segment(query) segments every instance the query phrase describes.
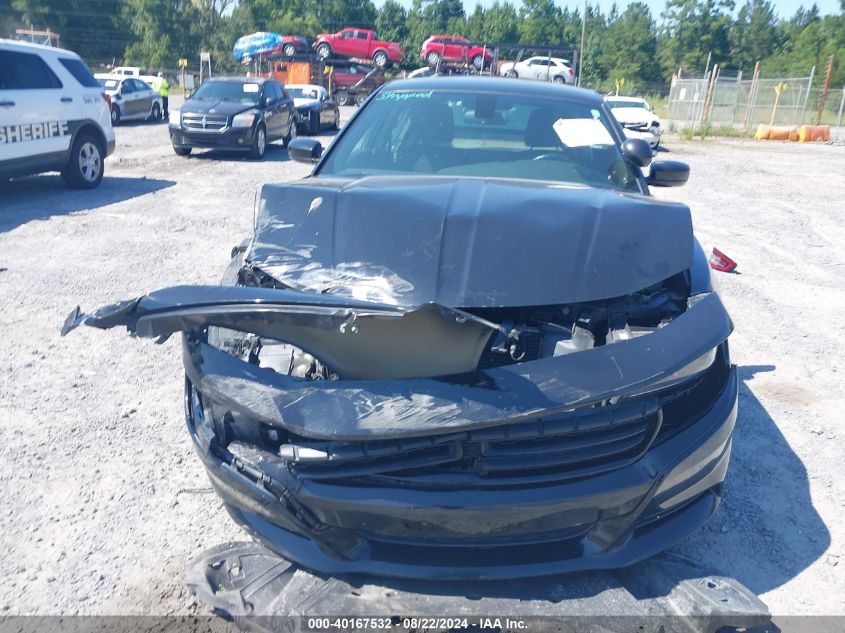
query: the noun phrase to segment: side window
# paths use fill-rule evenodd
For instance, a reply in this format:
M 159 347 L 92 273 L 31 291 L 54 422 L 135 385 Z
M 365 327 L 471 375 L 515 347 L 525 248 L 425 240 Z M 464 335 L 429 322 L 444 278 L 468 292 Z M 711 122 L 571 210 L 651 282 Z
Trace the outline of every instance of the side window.
M 354 38 L 355 34 L 354 31 L 343 31 L 341 35 L 342 38 Z
M 83 87 L 92 88 L 100 88 L 99 82 L 93 76 L 85 63 L 78 59 L 72 58 L 59 58 L 59 61 Z
M 282 100 L 284 97 L 284 92 L 282 87 L 279 83 L 275 82 L 271 82 L 271 87 L 273 98 L 277 100 Z
M 364 32 L 356 32 L 356 37 L 357 39 L 366 40 L 368 39 L 368 34 Z
M 64 85 L 40 56 L 32 54 L 6 50 L 0 50 L 0 66 L 3 70 L 0 89 L 15 90 L 61 89 Z

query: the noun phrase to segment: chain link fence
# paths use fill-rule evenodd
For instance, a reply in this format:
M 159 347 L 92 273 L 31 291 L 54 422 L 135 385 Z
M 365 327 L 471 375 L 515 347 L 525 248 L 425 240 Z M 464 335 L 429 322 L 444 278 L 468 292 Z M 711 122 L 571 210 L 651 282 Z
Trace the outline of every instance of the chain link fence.
M 706 125 L 714 127 L 723 126 L 749 130 L 760 124 L 789 125 L 798 125 L 815 122 L 821 88 L 812 88 L 813 74 L 803 77 L 776 78 L 744 77 L 741 72 L 731 76 L 717 72 L 714 78 L 712 71 L 701 77 L 673 77 L 670 87 L 666 116 L 677 129 L 696 128 Z M 842 91 L 830 90 L 823 114 L 823 122 L 836 126 Z

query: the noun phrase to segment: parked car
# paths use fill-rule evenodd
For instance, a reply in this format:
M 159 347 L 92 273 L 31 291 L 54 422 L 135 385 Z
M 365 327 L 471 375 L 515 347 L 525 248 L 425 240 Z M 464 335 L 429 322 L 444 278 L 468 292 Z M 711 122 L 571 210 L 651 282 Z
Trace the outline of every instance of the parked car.
M 385 82 L 383 74 L 379 72 L 374 72 L 375 68 L 369 65 L 347 60 L 334 59 L 330 61 L 331 75 L 331 85 L 334 98 L 340 106 L 356 103 L 361 103 L 375 90 Z
M 223 285 L 166 288 L 86 314 L 76 309 L 67 318 L 65 333 L 82 324 L 101 328 L 126 327 L 130 333 L 155 339 L 182 334 L 186 422 L 192 442 L 230 516 L 255 538 L 297 565 L 320 573 L 467 580 L 531 577 L 629 565 L 669 547 L 705 523 L 718 506 L 731 450 L 739 382 L 726 343 L 733 326 L 711 280 L 706 255 L 694 237 L 689 207 L 649 197 L 651 187 L 683 184 L 690 170 L 676 161 L 654 162 L 646 142 L 626 138 L 600 96 L 590 91 L 494 78 L 435 77 L 387 83 L 353 116 L 326 151 L 316 139 L 298 138 L 289 145 L 291 157 L 315 165 L 309 178 L 263 186 L 253 236 L 235 248 Z
M 472 44 L 465 38 L 457 36 L 443 35 L 433 35 L 423 43 L 420 55 L 430 66 L 435 66 L 442 60 L 448 62 L 468 62 L 477 68 L 492 63 L 493 57 L 492 50 Z
M 500 65 L 499 70 L 499 75 L 515 78 L 543 80 L 574 85 L 574 70 L 569 64 L 569 60 L 545 56 L 537 56 L 528 58 L 517 63 L 507 62 Z
M 647 141 L 652 148 L 657 148 L 660 143 L 661 136 L 663 132 L 661 119 L 645 99 L 637 97 L 606 96 L 605 102 L 615 117 L 622 126 L 628 138 L 639 138 Z
M 75 188 L 92 188 L 99 185 L 103 177 L 105 158 L 115 150 L 115 138 L 109 114 L 109 105 L 100 85 L 80 57 L 71 51 L 0 38 L 0 179 L 58 170 L 68 185 Z
M 139 67 L 126 67 L 123 66 L 119 67 L 115 67 L 110 70 L 108 74 L 115 75 L 120 75 L 140 77 L 142 73 L 142 69 Z
M 308 44 L 306 39 L 300 36 L 292 35 L 282 35 L 270 32 L 256 32 L 238 38 L 233 47 L 233 56 L 236 61 L 248 62 L 254 59 L 264 59 L 282 56 L 292 57 L 297 53 L 304 53 L 308 51 Z
M 340 126 L 340 114 L 338 105 L 323 86 L 311 84 L 288 84 L 284 87 L 292 99 L 298 116 L 299 126 L 299 132 L 306 134 L 318 134 L 324 129 L 338 130 Z
M 139 78 L 122 75 L 101 74 L 97 73 L 95 77 L 103 88 L 110 101 L 110 111 L 111 121 L 114 126 L 121 121 L 137 120 L 160 121 L 163 111 L 160 93 Z
M 169 112 L 169 132 L 174 151 L 181 156 L 189 155 L 193 148 L 213 148 L 223 150 L 247 151 L 252 158 L 260 159 L 264 156 L 268 143 L 281 138 L 285 146 L 297 135 L 296 114 L 292 100 L 278 81 L 260 78 L 230 77 L 215 77 L 204 82 L 184 103 L 180 110 Z
M 384 68 L 390 63 L 399 63 L 402 59 L 403 53 L 401 45 L 397 43 L 379 41 L 375 32 L 371 30 L 352 28 L 345 28 L 334 34 L 319 34 L 313 45 L 319 58 L 326 59 L 333 55 L 371 59 L 376 67 Z

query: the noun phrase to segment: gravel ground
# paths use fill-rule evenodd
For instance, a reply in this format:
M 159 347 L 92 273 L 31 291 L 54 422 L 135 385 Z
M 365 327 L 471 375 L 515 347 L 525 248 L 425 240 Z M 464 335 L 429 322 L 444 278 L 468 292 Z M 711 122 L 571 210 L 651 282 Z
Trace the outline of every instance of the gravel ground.
M 17 180 L 0 189 L 0 422 L 5 439 L 0 448 L 0 531 L 4 555 L 0 559 L 0 609 L 8 614 L 194 614 L 199 608 L 183 586 L 186 560 L 223 541 L 244 539 L 211 490 L 184 428 L 180 353 L 177 337 L 162 345 L 129 339 L 124 333 L 83 328 L 62 339 L 58 329 L 76 304 L 88 309 L 168 285 L 217 282 L 234 246 L 250 234 L 257 191 L 262 183 L 304 177 L 309 167 L 289 161 L 285 149 L 275 146 L 263 161 L 205 153 L 182 159 L 171 152 L 165 125 L 136 124 L 117 128 L 117 152 L 107 160 L 105 181 L 93 192 L 69 192 L 55 174 Z M 723 503 L 713 521 L 674 550 L 741 581 L 763 599 L 775 614 L 845 614 L 845 515 L 843 359 L 845 355 L 845 221 L 845 146 L 710 141 L 703 143 L 669 143 L 671 151 L 662 155 L 690 162 L 693 172 L 688 187 L 657 192 L 657 196 L 689 203 L 704 247 L 715 245 L 739 262 L 739 275 L 718 274 L 722 292 L 736 325 L 731 347 L 742 378 L 740 415 Z

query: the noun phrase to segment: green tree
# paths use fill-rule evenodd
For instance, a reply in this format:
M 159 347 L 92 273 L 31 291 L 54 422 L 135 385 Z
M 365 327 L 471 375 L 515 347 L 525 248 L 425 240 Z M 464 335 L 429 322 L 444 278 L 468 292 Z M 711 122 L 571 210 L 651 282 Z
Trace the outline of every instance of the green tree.
M 771 55 L 775 50 L 778 43 L 779 29 L 774 9 L 769 0 L 747 0 L 738 13 L 736 18 L 731 25 L 728 36 L 730 47 L 730 61 L 731 65 L 744 70 L 749 70 L 755 66 L 755 62 Z
M 379 10 L 375 21 L 375 25 L 380 37 L 386 41 L 395 42 L 402 42 L 406 39 L 408 32 L 406 23 L 407 17 L 407 13 L 403 7 L 395 0 L 386 0 Z
M 619 78 L 624 78 L 627 82 L 642 81 L 657 81 L 659 77 L 659 70 L 654 63 L 657 51 L 657 41 L 655 23 L 649 8 L 644 2 L 632 2 L 616 20 L 608 18 L 608 26 L 604 34 L 605 44 L 598 62 L 601 77 L 611 82 Z

